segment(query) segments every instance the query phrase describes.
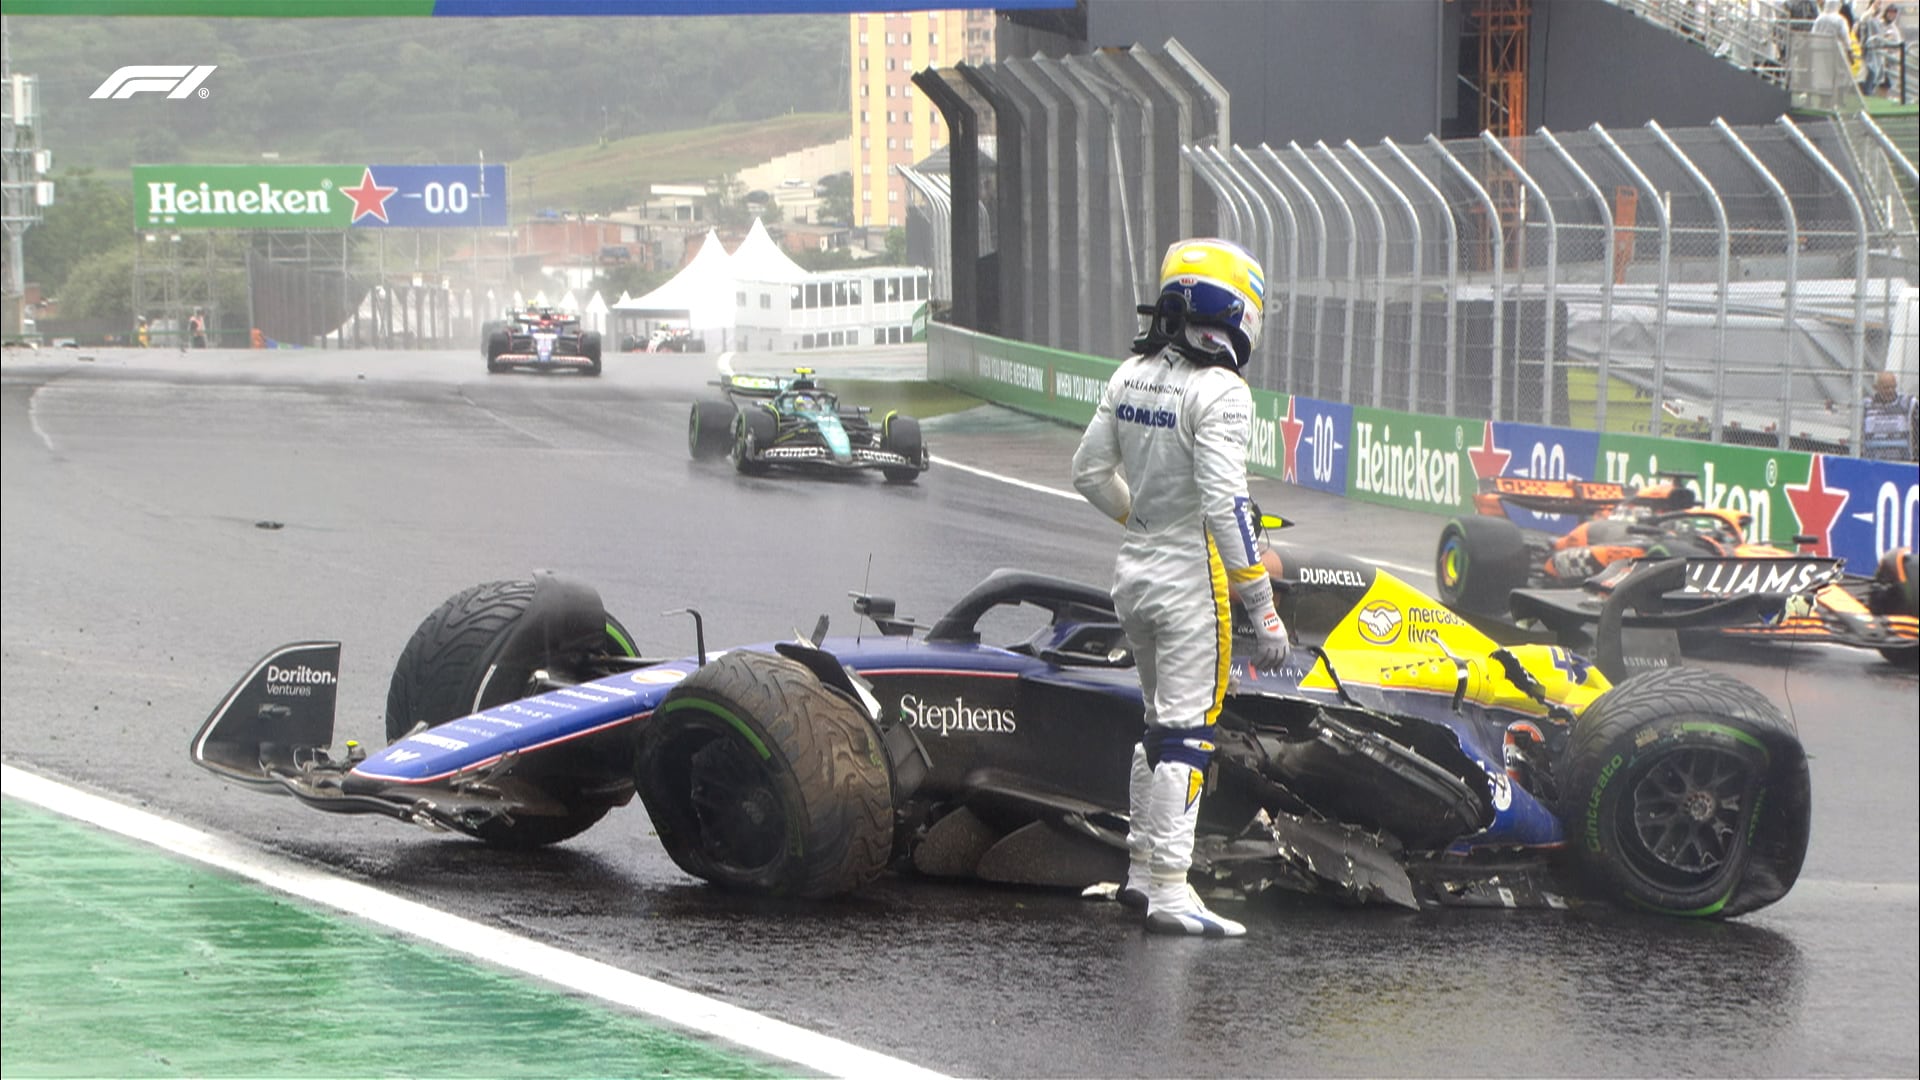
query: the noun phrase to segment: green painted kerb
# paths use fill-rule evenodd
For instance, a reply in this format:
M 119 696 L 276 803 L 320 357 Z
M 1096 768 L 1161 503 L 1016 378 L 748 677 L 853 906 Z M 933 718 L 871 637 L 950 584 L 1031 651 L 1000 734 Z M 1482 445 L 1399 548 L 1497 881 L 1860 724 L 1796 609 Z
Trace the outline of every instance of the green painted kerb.
M 681 1034 L 629 1014 L 317 912 L 286 898 L 8 799 L 0 804 L 0 892 L 5 914 L 0 921 L 0 1072 L 7 1077 L 320 1077 L 324 1076 L 765 1077 L 795 1074 Z

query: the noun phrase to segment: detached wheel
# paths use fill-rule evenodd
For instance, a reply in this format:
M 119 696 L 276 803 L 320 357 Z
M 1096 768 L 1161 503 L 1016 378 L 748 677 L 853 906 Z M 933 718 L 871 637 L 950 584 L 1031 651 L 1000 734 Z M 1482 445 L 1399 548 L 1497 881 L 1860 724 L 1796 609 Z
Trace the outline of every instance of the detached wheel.
M 1567 753 L 1562 812 L 1576 868 L 1604 897 L 1667 914 L 1696 917 L 1728 917 L 1755 910 L 1784 897 L 1800 872 L 1810 831 L 1810 784 L 1806 755 L 1790 723 L 1762 693 L 1732 677 L 1681 667 L 1637 676 L 1607 692 L 1576 720 Z
M 768 654 L 732 650 L 707 664 L 673 689 L 640 730 L 636 746 L 635 784 L 667 853 L 685 872 L 722 888 L 821 899 L 853 891 L 879 876 L 890 858 L 892 843 L 891 777 L 877 732 L 853 704 L 828 689 L 800 664 Z
M 710 460 L 727 454 L 732 445 L 735 410 L 728 402 L 698 401 L 693 404 L 689 417 L 688 440 L 690 455 L 694 460 Z
M 397 741 L 420 725 L 433 726 L 529 695 L 533 672 L 543 669 L 564 679 L 584 681 L 600 675 L 593 662 L 595 654 L 637 656 L 631 635 L 610 615 L 599 613 L 604 625 L 598 634 L 574 635 L 558 625 L 546 628 L 528 625 L 537 583 L 525 579 L 478 584 L 449 598 L 421 623 L 403 650 L 390 681 L 385 720 L 388 742 Z M 521 815 L 510 822 L 492 821 L 473 833 L 491 846 L 516 849 L 539 847 L 569 838 L 597 823 L 615 804 L 579 798 L 577 792 L 556 790 L 548 792 L 567 809 L 562 816 Z M 517 643 L 551 637 L 557 639 L 555 650 L 528 651 Z
M 1511 592 L 1528 584 L 1531 567 L 1525 537 L 1519 527 L 1504 518 L 1476 517 L 1454 518 L 1443 529 L 1436 554 L 1435 575 L 1439 596 L 1449 607 L 1505 618 Z
M 918 467 L 887 467 L 882 469 L 886 482 L 896 484 L 914 484 L 925 467 L 926 453 L 917 419 L 908 416 L 892 415 L 886 419 L 882 434 L 881 449 L 921 463 Z

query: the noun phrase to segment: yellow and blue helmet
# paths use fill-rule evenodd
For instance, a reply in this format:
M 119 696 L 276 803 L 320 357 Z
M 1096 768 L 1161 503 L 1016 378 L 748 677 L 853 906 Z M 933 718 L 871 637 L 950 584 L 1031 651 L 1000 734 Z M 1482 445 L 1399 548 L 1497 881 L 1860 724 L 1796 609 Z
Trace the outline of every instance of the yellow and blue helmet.
M 1167 251 L 1160 269 L 1160 301 L 1164 307 L 1172 294 L 1181 297 L 1186 309 L 1184 324 L 1208 339 L 1222 333 L 1227 340 L 1216 342 L 1223 347 L 1230 344 L 1236 368 L 1244 368 L 1259 340 L 1264 300 L 1264 275 L 1260 264 L 1238 244 L 1220 238 L 1195 238 L 1175 242 Z

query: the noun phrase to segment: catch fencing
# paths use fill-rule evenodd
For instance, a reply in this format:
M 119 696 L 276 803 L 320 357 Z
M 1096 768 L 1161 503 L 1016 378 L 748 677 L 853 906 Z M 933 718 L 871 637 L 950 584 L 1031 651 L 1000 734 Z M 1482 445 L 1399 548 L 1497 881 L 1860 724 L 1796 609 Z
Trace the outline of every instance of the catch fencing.
M 1664 130 L 1659 125 L 1445 141 L 1240 146 L 1231 141 L 1228 97 L 1174 41 L 1167 46 L 922 73 L 914 80 L 944 112 L 953 132 L 951 190 L 982 193 L 934 205 L 935 231 L 950 234 L 951 273 L 935 283 L 955 325 L 1079 354 L 1123 356 L 1137 325 L 1133 307 L 1153 298 L 1161 252 L 1179 236 L 1218 234 L 1244 244 L 1267 268 L 1266 320 L 1250 378 L 1259 388 L 1361 407 L 1841 453 L 1859 445 L 1860 403 L 1878 369 L 1912 370 L 1916 268 L 1913 166 L 1865 113 L 1836 119 Z

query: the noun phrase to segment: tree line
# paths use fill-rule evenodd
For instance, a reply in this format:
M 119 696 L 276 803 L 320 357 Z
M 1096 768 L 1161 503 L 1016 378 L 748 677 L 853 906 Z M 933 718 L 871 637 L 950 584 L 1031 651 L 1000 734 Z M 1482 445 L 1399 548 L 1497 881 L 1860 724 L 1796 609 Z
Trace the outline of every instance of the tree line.
M 847 19 L 840 15 L 660 18 L 366 19 L 8 18 L 12 70 L 38 76 L 41 106 L 40 145 L 55 153 L 57 202 L 25 237 L 27 276 L 62 301 L 62 318 L 130 321 L 133 244 L 131 195 L 125 178 L 132 164 L 207 161 L 438 163 L 479 159 L 506 162 L 550 150 L 651 133 L 847 108 Z M 126 64 L 217 64 L 203 97 L 173 100 L 154 94 L 98 102 L 88 96 L 105 76 Z

